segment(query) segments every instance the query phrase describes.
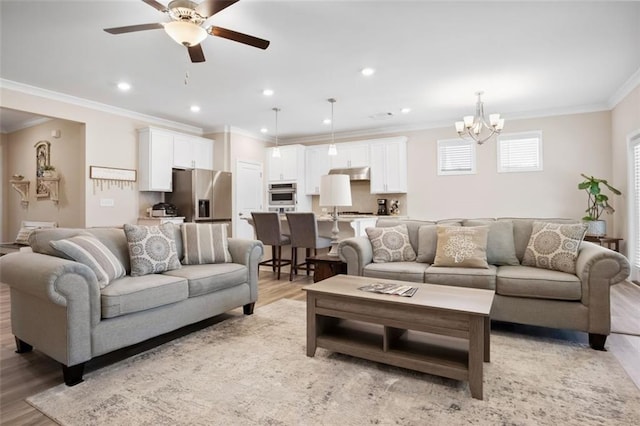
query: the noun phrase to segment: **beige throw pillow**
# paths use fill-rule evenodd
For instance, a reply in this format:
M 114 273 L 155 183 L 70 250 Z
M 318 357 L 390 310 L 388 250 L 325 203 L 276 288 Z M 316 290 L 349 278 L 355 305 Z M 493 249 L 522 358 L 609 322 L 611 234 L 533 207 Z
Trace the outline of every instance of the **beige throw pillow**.
M 575 274 L 576 270 L 576 261 L 580 244 L 585 234 L 587 227 L 585 223 L 573 224 L 562 224 L 542 222 L 533 222 L 533 224 L 531 236 L 523 257 L 522 265 L 531 266 Z
M 182 239 L 184 254 L 182 261 L 183 265 L 199 264 L 230 263 L 232 260 L 228 247 L 227 224 L 193 223 L 186 223 L 182 225 Z
M 371 228 L 365 228 L 373 249 L 373 263 L 395 262 L 408 261 L 415 261 L 416 255 L 414 250 L 410 243 L 407 226 L 405 225 L 398 225 L 393 227 Z
M 433 266 L 442 267 L 488 268 L 486 253 L 489 226 L 464 227 L 450 226 L 442 226 L 438 225 L 437 232 L 438 236 L 436 254 Z

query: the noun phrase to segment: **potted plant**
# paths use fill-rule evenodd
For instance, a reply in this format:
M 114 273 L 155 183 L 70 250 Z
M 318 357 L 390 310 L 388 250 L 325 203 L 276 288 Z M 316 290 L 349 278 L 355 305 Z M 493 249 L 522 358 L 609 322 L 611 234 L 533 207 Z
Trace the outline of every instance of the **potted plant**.
M 608 201 L 609 197 L 602 193 L 601 184 L 605 186 L 611 192 L 616 195 L 621 195 L 620 191 L 612 186 L 605 180 L 582 174 L 581 175 L 585 180 L 578 184 L 578 189 L 586 191 L 588 195 L 586 215 L 581 219 L 588 223 L 587 235 L 602 236 L 606 235 L 606 222 L 600 218 L 604 211 L 609 215 L 615 211 Z
M 47 164 L 42 167 L 43 175 L 43 177 L 47 178 L 51 178 L 55 177 L 56 173 L 55 170 L 56 170 L 54 166 L 50 165 Z

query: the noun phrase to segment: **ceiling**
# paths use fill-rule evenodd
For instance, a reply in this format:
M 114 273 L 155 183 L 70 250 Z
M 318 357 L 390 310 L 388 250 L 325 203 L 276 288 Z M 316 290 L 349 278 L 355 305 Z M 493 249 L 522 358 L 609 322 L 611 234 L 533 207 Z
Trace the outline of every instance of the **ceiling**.
M 101 1 L 64 1 L 0 0 L 1 45 L 0 78 L 164 119 L 195 126 L 207 132 L 229 125 L 258 135 L 264 126 L 272 138 L 275 128 L 274 107 L 279 107 L 278 130 L 282 141 L 308 140 L 330 133 L 330 126 L 322 122 L 332 114 L 328 98 L 336 98 L 334 128 L 337 134 L 420 128 L 451 125 L 463 115 L 473 114 L 476 90 L 484 90 L 485 113 L 500 112 L 507 120 L 528 115 L 603 109 L 609 105 L 613 95 L 640 71 L 640 2 L 562 2 L 356 1 L 285 1 L 242 0 L 210 18 L 207 23 L 254 35 L 272 41 L 265 51 L 217 37 L 208 37 L 202 44 L 207 62 L 192 65 L 185 48 L 175 43 L 162 29 L 111 36 L 103 28 L 168 21 L 167 16 L 139 0 Z M 118 81 L 127 81 L 133 88 L 124 94 L 116 89 Z M 366 78 L 359 72 L 365 67 L 375 68 L 375 75 Z M 266 87 L 275 91 L 269 98 L 261 93 Z M 189 106 L 198 105 L 202 111 L 193 114 Z M 399 111 L 406 107 L 412 110 L 405 115 Z

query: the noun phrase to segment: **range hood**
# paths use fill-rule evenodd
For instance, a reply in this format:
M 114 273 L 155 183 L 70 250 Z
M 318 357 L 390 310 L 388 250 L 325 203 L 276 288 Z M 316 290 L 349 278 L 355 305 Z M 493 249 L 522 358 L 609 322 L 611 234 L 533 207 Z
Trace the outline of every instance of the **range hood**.
M 338 168 L 329 170 L 329 175 L 336 174 L 343 174 L 348 175 L 351 181 L 370 181 L 370 167 L 354 167 L 352 168 Z

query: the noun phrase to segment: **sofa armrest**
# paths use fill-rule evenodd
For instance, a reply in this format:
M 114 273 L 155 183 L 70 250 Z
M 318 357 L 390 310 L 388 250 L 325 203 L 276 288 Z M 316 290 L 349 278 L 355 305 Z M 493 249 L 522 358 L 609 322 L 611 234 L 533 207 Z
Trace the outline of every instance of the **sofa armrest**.
M 338 251 L 340 259 L 347 264 L 347 273 L 350 275 L 354 275 L 363 276 L 363 267 L 373 262 L 373 250 L 370 242 L 368 238 L 363 236 L 358 237 L 353 237 L 342 240 L 338 246 Z
M 610 286 L 624 281 L 630 274 L 630 265 L 626 257 L 614 251 L 590 242 L 582 241 L 576 264 L 576 275 L 580 278 L 582 286 L 582 303 L 589 307 L 589 332 L 608 335 L 610 331 Z
M 73 365 L 91 359 L 91 330 L 100 320 L 100 291 L 96 276 L 90 268 L 78 262 L 38 253 L 18 252 L 0 257 L 0 281 L 11 286 L 12 300 L 12 330 L 15 335 L 65 365 Z M 42 327 L 42 323 L 48 323 L 46 329 Z
M 228 238 L 228 248 L 233 262 L 245 265 L 248 269 L 248 281 L 251 291 L 251 298 L 253 302 L 257 301 L 258 293 L 258 280 L 259 262 L 261 261 L 264 251 L 264 247 L 261 241 L 257 240 L 253 240 L 233 238 Z

